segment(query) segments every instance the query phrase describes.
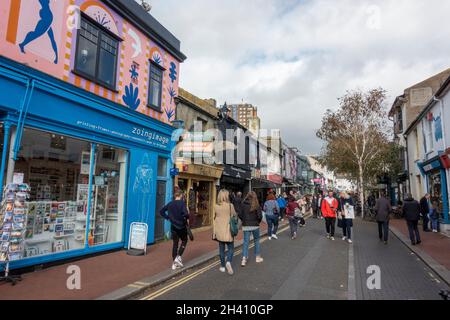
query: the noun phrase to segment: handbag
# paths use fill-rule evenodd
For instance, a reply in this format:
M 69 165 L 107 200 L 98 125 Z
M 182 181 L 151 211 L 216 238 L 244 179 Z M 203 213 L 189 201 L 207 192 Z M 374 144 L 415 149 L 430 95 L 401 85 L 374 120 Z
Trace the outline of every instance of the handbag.
M 299 219 L 303 218 L 303 215 L 300 209 L 299 208 L 295 208 L 294 215 L 295 218 Z
M 239 232 L 239 229 L 238 220 L 236 216 L 231 214 L 231 204 L 230 207 L 230 218 L 229 222 L 230 226 L 230 232 L 233 238 L 237 236 Z

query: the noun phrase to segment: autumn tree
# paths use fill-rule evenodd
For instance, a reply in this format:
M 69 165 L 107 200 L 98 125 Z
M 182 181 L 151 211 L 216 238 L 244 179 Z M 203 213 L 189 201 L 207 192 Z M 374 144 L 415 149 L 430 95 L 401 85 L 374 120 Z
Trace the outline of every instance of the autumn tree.
M 322 121 L 322 127 L 317 132 L 317 136 L 325 142 L 321 157 L 322 163 L 335 172 L 355 178 L 358 187 L 363 216 L 364 211 L 365 187 L 368 175 L 379 169 L 382 156 L 386 151 L 389 144 L 387 128 L 388 117 L 385 106 L 386 93 L 383 89 L 379 88 L 365 92 L 358 90 L 348 92 L 342 97 L 338 99 L 339 107 L 337 111 L 327 110 Z

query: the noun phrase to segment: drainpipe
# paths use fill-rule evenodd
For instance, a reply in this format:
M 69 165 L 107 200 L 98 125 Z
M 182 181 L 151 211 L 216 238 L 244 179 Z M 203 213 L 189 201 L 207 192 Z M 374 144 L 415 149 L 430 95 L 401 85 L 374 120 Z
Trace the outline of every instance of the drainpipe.
M 444 101 L 441 99 L 436 98 L 434 95 L 433 100 L 436 102 L 440 102 L 441 119 L 441 123 L 443 132 L 443 137 L 444 149 L 447 149 L 446 136 L 445 118 L 444 115 Z M 450 189 L 449 174 L 448 169 L 445 169 L 445 173 L 447 188 L 447 203 L 444 204 L 444 209 L 448 209 L 444 211 L 444 220 L 446 223 L 450 223 L 450 219 L 449 215 L 450 215 L 448 202 L 449 196 L 448 191 L 449 193 Z
M 11 123 L 7 121 L 7 122 L 4 123 L 4 135 L 3 150 L 1 162 L 0 175 L 0 184 L 2 184 L 3 186 L 4 175 L 6 164 L 6 159 L 8 152 L 9 141 L 10 135 Z M 2 193 L 0 193 L 0 202 L 2 199 Z
M 29 106 L 34 89 L 35 85 L 35 81 L 36 80 L 32 79 L 27 82 L 27 87 L 24 99 L 22 102 L 21 110 L 20 111 L 19 118 L 17 126 L 15 143 L 14 146 L 13 159 L 17 161 L 17 155 L 19 151 L 20 147 L 23 130 L 26 116 L 28 111 Z

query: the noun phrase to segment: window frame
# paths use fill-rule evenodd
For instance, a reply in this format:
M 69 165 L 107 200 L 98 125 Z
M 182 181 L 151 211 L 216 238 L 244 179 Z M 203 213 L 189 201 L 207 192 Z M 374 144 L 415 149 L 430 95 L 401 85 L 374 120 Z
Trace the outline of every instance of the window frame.
M 117 93 L 117 77 L 119 60 L 120 52 L 120 44 L 123 40 L 123 39 L 98 23 L 93 19 L 86 14 L 81 11 L 80 24 L 83 19 L 89 24 L 98 29 L 99 34 L 97 46 L 95 76 L 92 76 L 78 69 L 78 53 L 79 47 L 81 26 L 77 31 L 77 35 L 75 53 L 74 64 L 72 72 L 73 73 L 110 90 Z M 115 64 L 115 73 L 113 79 L 113 84 L 108 84 L 98 78 L 100 61 L 101 44 L 102 38 L 104 34 L 112 38 L 117 41 L 117 52 Z
M 150 61 L 148 86 L 147 99 L 147 107 L 148 107 L 158 112 L 162 113 L 162 93 L 164 89 L 163 87 L 164 79 L 164 73 L 166 70 L 165 68 L 151 60 L 148 61 Z M 152 73 L 154 69 L 158 70 L 161 74 L 161 80 L 160 84 L 161 90 L 160 89 L 158 100 L 159 98 L 159 106 L 154 105 L 152 104 L 152 100 L 153 96 L 151 90 Z

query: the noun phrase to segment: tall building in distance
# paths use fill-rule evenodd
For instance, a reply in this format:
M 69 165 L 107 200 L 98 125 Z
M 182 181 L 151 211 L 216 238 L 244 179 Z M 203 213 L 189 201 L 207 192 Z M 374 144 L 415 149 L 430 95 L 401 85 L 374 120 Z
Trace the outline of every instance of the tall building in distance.
M 253 131 L 259 131 L 260 121 L 257 112 L 258 108 L 250 104 L 243 103 L 241 104 L 234 104 L 228 105 L 229 110 L 229 116 L 231 117 L 245 127 L 249 129 L 254 133 Z

